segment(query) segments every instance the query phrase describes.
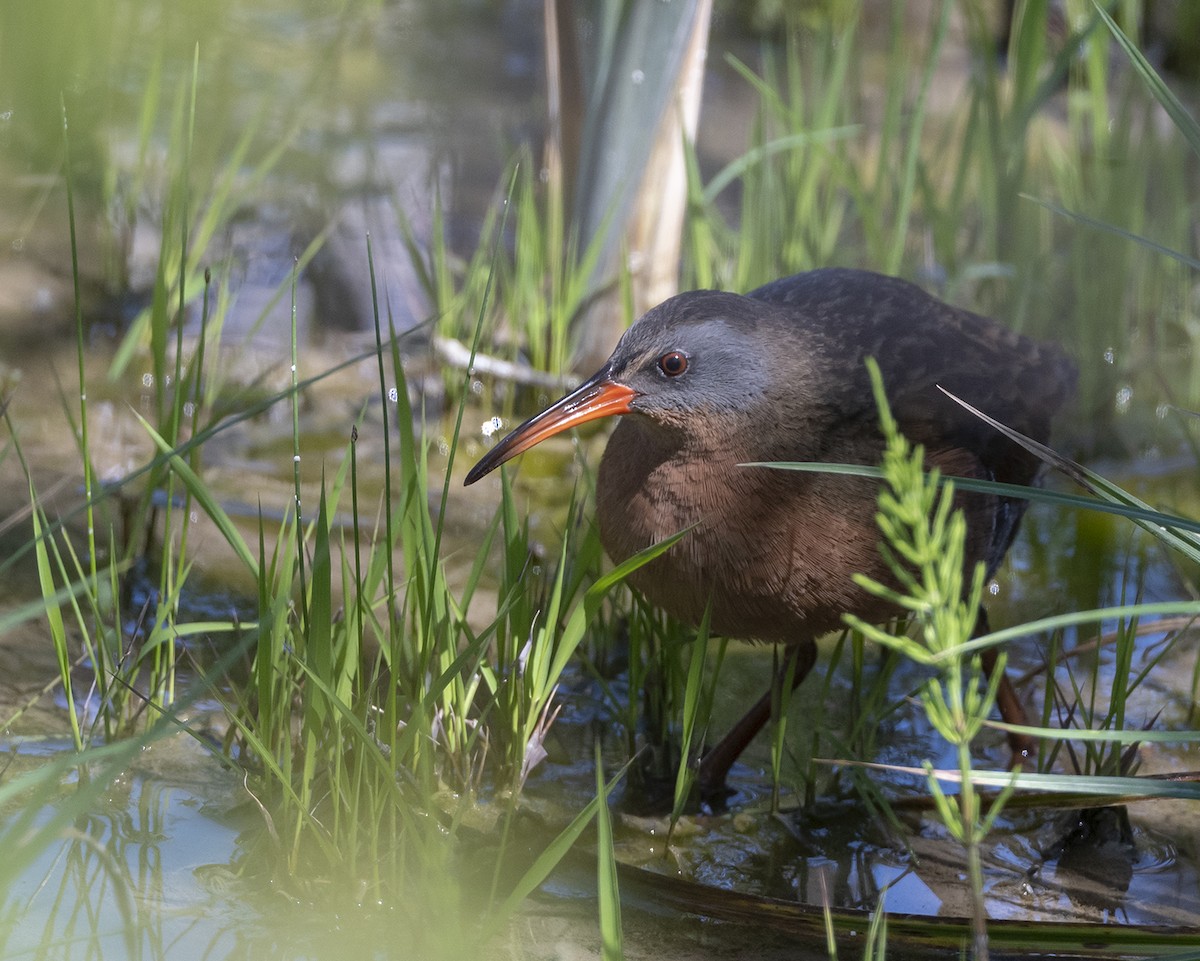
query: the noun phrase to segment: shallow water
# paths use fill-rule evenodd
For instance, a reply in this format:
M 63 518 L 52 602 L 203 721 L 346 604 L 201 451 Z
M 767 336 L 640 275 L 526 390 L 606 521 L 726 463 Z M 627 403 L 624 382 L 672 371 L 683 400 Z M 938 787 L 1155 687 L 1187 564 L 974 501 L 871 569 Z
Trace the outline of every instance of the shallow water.
M 0 925 L 4 957 L 64 957 L 88 949 L 98 957 L 172 957 L 233 956 L 237 928 L 253 917 L 239 898 L 221 887 L 221 860 L 227 863 L 235 850 L 237 831 L 219 814 L 241 790 L 241 777 L 231 769 L 223 769 L 186 736 L 157 743 L 108 787 L 83 820 L 57 844 L 49 847 L 7 887 L 6 918 Z M 11 774 L 70 750 L 69 740 L 9 738 L 5 747 L 14 752 Z M 39 823 L 78 786 L 74 778 L 67 778 L 35 819 Z

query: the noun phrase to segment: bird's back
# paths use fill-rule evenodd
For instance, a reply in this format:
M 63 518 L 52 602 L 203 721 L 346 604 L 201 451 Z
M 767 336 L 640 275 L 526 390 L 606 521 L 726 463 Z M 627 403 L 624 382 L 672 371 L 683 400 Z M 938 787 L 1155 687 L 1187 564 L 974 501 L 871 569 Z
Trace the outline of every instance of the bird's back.
M 1049 441 L 1051 420 L 1073 392 L 1076 374 L 1073 363 L 1057 348 L 1018 334 L 989 318 L 950 306 L 907 281 L 862 270 L 826 268 L 779 279 L 753 291 L 746 296 L 779 307 L 780 322 L 806 327 L 804 341 L 811 355 L 806 367 L 822 380 L 820 391 L 845 419 L 877 417 L 864 362 L 869 355 L 878 361 L 891 407 L 903 434 L 932 450 L 953 448 L 974 454 L 985 478 L 1024 486 L 1035 483 L 1043 468 L 1040 460 L 950 399 L 940 387 L 1009 427 L 1043 444 Z M 986 557 L 989 570 L 997 566 L 1010 545 L 1027 502 L 1004 498 L 997 511 L 996 526 Z
M 826 268 L 781 279 L 752 291 L 747 297 L 780 306 L 788 321 L 814 329 L 824 362 L 838 370 L 828 387 L 851 399 L 868 383 L 864 369 L 857 377 L 846 374 L 869 356 L 876 358 L 903 427 L 905 414 L 921 421 L 930 417 L 955 432 L 965 430 L 970 437 L 988 439 L 996 432 L 950 402 L 938 403 L 939 385 L 1016 430 L 1044 443 L 1049 438 L 1050 420 L 1073 392 L 1075 367 L 1058 348 L 1015 333 L 992 319 L 945 304 L 909 282 L 861 270 Z M 841 408 L 848 411 L 859 406 L 852 399 Z

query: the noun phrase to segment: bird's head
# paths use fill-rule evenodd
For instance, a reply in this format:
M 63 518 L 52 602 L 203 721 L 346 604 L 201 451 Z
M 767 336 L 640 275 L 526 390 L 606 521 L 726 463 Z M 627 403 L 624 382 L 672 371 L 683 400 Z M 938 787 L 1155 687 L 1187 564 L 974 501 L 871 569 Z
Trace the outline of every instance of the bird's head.
M 711 428 L 715 425 L 743 426 L 743 415 L 754 410 L 770 392 L 781 362 L 779 340 L 769 334 L 775 312 L 769 304 L 734 294 L 712 291 L 696 291 L 673 297 L 647 312 L 623 335 L 606 364 L 578 388 L 510 433 L 474 466 L 464 481 L 468 486 L 513 457 L 561 431 L 603 417 L 626 414 L 641 415 L 667 429 L 685 431 Z

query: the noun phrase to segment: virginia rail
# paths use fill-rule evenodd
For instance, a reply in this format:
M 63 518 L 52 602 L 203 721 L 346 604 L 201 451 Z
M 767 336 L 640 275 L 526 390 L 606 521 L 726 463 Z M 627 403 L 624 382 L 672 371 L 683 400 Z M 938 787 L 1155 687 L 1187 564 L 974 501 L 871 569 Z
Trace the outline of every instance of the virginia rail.
M 885 582 L 892 580 L 877 548 L 881 536 L 875 523 L 877 483 L 861 478 L 741 465 L 778 461 L 878 464 L 883 444 L 864 358 L 877 359 L 893 413 L 906 437 L 925 446 L 927 466 L 948 475 L 1029 485 L 1042 467 L 1038 459 L 948 398 L 939 386 L 1025 435 L 1046 443 L 1052 416 L 1072 391 L 1075 368 L 1056 348 L 1040 345 L 983 316 L 949 306 L 903 280 L 858 270 L 821 269 L 772 282 L 745 295 L 705 290 L 680 293 L 647 312 L 623 335 L 606 364 L 580 387 L 506 436 L 466 475 L 469 485 L 514 456 L 562 430 L 602 417 L 622 415 L 601 458 L 597 482 L 599 529 L 606 552 L 617 562 L 685 528 L 693 528 L 678 544 L 629 578 L 649 600 L 684 622 L 697 625 L 710 604 L 713 633 L 789 645 L 797 685 L 813 666 L 816 638 L 841 626 L 843 613 L 881 622 L 897 611 L 853 583 L 856 571 Z M 966 564 L 984 563 L 990 577 L 1011 545 L 1027 502 L 1017 498 L 959 493 L 968 524 Z M 701 793 L 720 796 L 729 767 L 770 716 L 770 691 L 700 763 Z M 1002 715 L 1019 722 L 1024 713 L 1006 678 L 999 693 Z

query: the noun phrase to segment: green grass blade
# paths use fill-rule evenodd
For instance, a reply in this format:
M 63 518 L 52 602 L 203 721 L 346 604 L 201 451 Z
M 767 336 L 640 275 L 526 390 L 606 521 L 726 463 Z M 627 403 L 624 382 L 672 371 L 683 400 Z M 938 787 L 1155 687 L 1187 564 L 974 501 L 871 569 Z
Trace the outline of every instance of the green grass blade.
M 611 814 L 607 802 L 608 791 L 605 787 L 600 743 L 597 739 L 595 746 L 595 765 L 597 797 L 605 800 L 597 805 L 597 874 L 599 921 L 602 946 L 601 961 L 624 961 L 620 898 Z
M 257 580 L 259 572 L 258 563 L 231 519 L 203 481 L 180 455 L 180 449 L 173 449 L 143 416 L 135 412 L 137 418 L 193 497 L 216 526 L 253 578 Z
M 1150 778 L 1111 776 L 1043 774 L 1018 772 L 973 770 L 971 774 L 972 783 L 1002 789 L 1010 785 L 1017 789 L 1071 794 L 1089 797 L 1136 798 L 1174 798 L 1195 801 L 1200 800 L 1200 783 Z M 955 783 L 962 779 L 958 770 L 934 770 L 938 780 Z
M 691 649 L 691 659 L 685 686 L 682 716 L 682 731 L 680 743 L 680 762 L 677 770 L 672 813 L 672 825 L 682 815 L 695 773 L 690 763 L 692 746 L 696 741 L 697 725 L 702 716 L 702 703 L 705 699 L 703 679 L 710 629 L 711 603 L 706 608 Z
M 959 652 L 966 653 L 997 645 L 1016 638 L 1038 633 L 1047 633 L 1082 624 L 1137 617 L 1176 616 L 1200 618 L 1200 601 L 1188 600 L 1133 604 L 1071 612 L 1042 618 L 1004 629 L 971 640 L 960 646 Z
M 818 131 L 806 131 L 783 136 L 754 147 L 732 161 L 715 174 L 703 189 L 702 198 L 705 203 L 713 204 L 723 191 L 733 182 L 744 177 L 749 169 L 778 154 L 786 153 L 802 146 L 858 137 L 864 132 L 861 124 L 854 124 Z
M 607 593 L 631 573 L 662 554 L 690 532 L 690 527 L 634 555 L 597 580 L 585 595 L 583 604 L 576 605 L 570 614 L 549 673 L 555 677 L 560 676 L 586 634 L 587 626 L 593 622 Z
M 65 696 L 67 711 L 71 726 L 72 737 L 77 750 L 81 750 L 84 744 L 74 701 L 70 659 L 64 622 L 57 598 L 58 593 L 55 583 L 46 540 L 43 534 L 41 512 L 31 482 L 29 490 L 31 501 L 34 505 L 32 517 L 38 575 L 43 601 L 43 606 L 56 656 Z
M 1075 465 L 1097 487 L 1096 496 L 1087 496 L 1045 489 L 970 478 L 950 477 L 943 479 L 954 482 L 956 489 L 998 495 L 1104 513 L 1127 518 L 1140 524 L 1200 534 L 1200 521 L 1154 509 L 1093 472 Z M 747 462 L 737 466 L 749 468 L 768 468 L 881 479 L 883 474 L 880 468 L 870 465 L 840 464 L 809 462 Z M 1104 491 L 1112 492 L 1111 499 L 1101 499 Z M 1190 545 L 1190 538 L 1183 542 Z
M 547 846 L 517 882 L 506 898 L 490 916 L 486 927 L 493 929 L 513 913 L 526 898 L 543 883 L 568 852 L 597 814 L 600 806 L 608 803 L 608 797 L 626 773 L 627 765 L 604 787 L 603 791 L 593 798 Z
M 1097 12 L 1133 65 L 1154 97 L 1168 114 L 1195 153 L 1200 157 L 1200 125 L 1168 87 L 1136 45 L 1123 31 L 1098 0 L 1092 0 Z
M 1176 261 L 1194 270 L 1200 270 L 1200 260 L 1108 222 L 1099 220 L 1065 208 L 1052 202 L 1022 192 L 1021 197 L 1032 202 L 1057 215 L 1074 221 L 1095 229 L 1105 231 L 1128 240 L 1154 252 Z
M 306 652 L 313 670 L 324 681 L 332 683 L 334 662 L 332 630 L 333 620 L 332 579 L 333 566 L 330 546 L 328 509 L 324 478 L 322 478 L 320 493 L 310 576 L 309 614 L 306 623 Z
M 1088 742 L 1110 742 L 1120 744 L 1159 743 L 1163 744 L 1200 742 L 1200 731 L 1192 730 L 1172 731 L 1150 730 L 1116 730 L 1077 728 L 1062 729 L 1010 724 L 1003 722 L 988 721 L 986 726 L 1007 732 L 1021 733 L 1040 738 Z

